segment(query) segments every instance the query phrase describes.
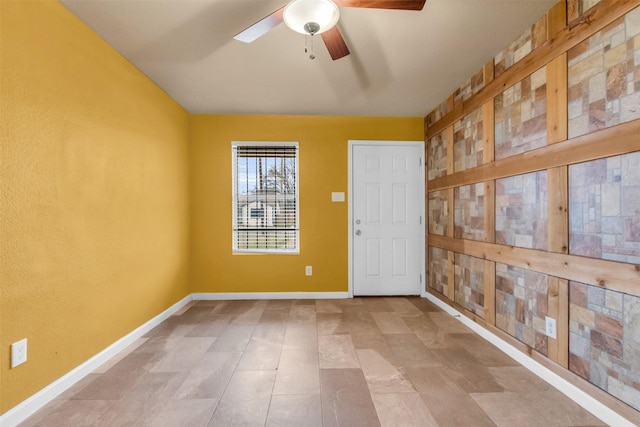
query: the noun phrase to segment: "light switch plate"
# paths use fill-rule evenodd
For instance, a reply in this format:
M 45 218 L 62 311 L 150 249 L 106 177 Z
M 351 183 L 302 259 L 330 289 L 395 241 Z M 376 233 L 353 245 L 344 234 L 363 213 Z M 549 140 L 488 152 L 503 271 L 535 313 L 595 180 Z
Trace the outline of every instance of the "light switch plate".
M 344 202 L 345 200 L 345 193 L 343 192 L 332 192 L 331 198 L 332 202 Z

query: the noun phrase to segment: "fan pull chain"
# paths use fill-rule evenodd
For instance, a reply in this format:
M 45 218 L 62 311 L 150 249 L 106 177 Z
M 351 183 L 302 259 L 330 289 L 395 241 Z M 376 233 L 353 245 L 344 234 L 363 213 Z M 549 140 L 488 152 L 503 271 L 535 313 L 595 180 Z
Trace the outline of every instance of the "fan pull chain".
M 313 52 L 313 34 L 309 35 L 311 36 L 305 35 L 305 53 L 310 53 L 309 57 L 312 61 L 313 60 L 316 58 Z M 308 39 L 309 36 L 310 38 L 310 50 L 307 45 Z

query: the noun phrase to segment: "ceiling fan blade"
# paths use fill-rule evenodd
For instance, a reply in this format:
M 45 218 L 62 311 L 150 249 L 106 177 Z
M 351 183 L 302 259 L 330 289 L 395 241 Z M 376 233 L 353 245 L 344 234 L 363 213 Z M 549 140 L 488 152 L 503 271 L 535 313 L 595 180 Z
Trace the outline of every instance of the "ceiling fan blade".
M 325 32 L 321 33 L 322 38 L 333 60 L 337 60 L 350 54 L 348 47 L 337 25 L 333 27 L 333 28 Z
M 337 5 L 343 7 L 373 8 L 384 9 L 409 10 L 422 10 L 427 0 L 333 0 Z
M 275 27 L 283 22 L 283 13 L 284 7 L 282 7 L 234 36 L 233 39 L 246 43 L 251 43 Z

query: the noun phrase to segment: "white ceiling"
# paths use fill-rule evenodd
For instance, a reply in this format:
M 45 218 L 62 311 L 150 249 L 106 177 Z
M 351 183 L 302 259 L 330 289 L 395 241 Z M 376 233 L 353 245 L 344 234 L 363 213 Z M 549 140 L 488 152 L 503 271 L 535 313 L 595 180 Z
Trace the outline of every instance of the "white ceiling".
M 268 114 L 423 117 L 546 12 L 558 0 L 428 0 L 421 12 L 354 8 L 341 8 L 340 29 L 352 54 L 332 62 L 321 39 L 317 36 L 314 41 L 315 61 L 304 53 L 304 36 L 292 31 L 282 24 L 251 44 L 242 43 L 231 38 L 237 33 L 285 4 L 288 0 L 61 0 L 70 10 L 163 89 L 189 112 L 223 114 Z

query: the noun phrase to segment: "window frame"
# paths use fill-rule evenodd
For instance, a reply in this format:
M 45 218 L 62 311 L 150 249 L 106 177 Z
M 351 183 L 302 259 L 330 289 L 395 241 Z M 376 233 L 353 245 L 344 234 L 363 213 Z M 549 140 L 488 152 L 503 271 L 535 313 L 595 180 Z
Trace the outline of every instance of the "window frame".
M 300 255 L 300 210 L 299 197 L 300 191 L 299 182 L 300 156 L 299 143 L 296 141 L 276 141 L 272 142 L 258 141 L 232 141 L 231 145 L 232 179 L 232 254 L 281 255 Z M 238 181 L 237 158 L 237 147 L 275 148 L 290 147 L 295 147 L 295 229 L 295 247 L 291 249 L 275 248 L 259 248 L 245 249 L 239 248 L 238 235 L 237 231 L 239 218 L 238 217 L 239 206 L 238 199 L 239 194 L 237 185 Z M 264 209 L 266 215 L 266 208 L 261 208 Z

